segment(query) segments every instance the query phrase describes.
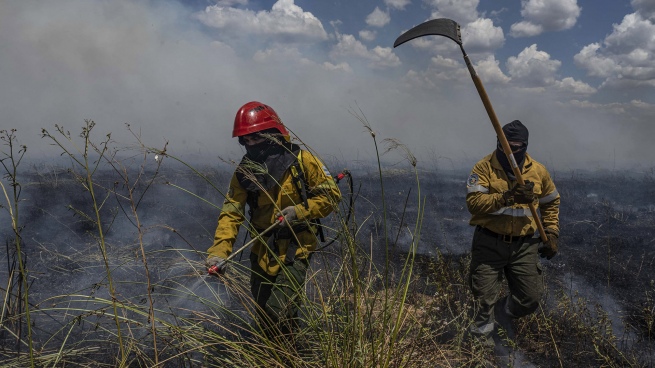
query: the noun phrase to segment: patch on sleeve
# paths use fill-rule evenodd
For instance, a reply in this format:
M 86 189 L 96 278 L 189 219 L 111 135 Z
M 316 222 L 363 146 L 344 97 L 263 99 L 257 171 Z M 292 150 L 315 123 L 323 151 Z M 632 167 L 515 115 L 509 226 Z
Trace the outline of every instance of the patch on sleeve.
M 326 176 L 331 177 L 331 175 L 329 171 L 326 166 L 325 167 L 323 164 L 322 169 Z
M 467 182 L 467 186 L 470 187 L 477 185 L 479 181 L 479 177 L 477 174 L 473 173 L 468 177 Z
M 234 194 L 234 189 L 231 187 L 229 187 L 228 192 L 228 194 L 227 192 L 229 198 L 232 198 Z

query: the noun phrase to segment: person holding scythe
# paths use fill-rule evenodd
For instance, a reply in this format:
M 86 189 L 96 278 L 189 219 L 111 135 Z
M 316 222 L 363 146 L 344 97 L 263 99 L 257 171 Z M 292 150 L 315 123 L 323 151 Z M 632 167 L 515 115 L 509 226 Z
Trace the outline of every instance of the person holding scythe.
M 401 34 L 394 42 L 394 48 L 416 38 L 433 35 L 446 37 L 459 45 L 467 68 L 496 133 L 497 139 L 497 149 L 476 164 L 467 180 L 466 205 L 472 216 L 469 223 L 475 227 L 472 245 L 470 272 L 470 286 L 477 306 L 470 332 L 488 345 L 496 345 L 491 336 L 496 329 L 494 322 L 498 322 L 508 335 L 512 335 L 511 320 L 533 313 L 538 307 L 543 288 L 542 273 L 538 255 L 551 259 L 558 251 L 560 197 L 546 168 L 527 154 L 528 130 L 518 119 L 501 127 L 486 90 L 463 46 L 460 25 L 452 19 L 436 18 L 422 23 Z M 510 294 L 498 301 L 503 275 L 507 280 Z M 540 220 L 537 206 L 541 215 Z
M 527 128 L 517 119 L 502 128 L 524 181 L 523 185 L 518 183 L 507 155 L 499 142 L 496 150 L 479 161 L 473 168 L 467 181 L 466 205 L 471 215 L 469 224 L 475 227 L 472 244 L 469 282 L 476 304 L 476 312 L 470 331 L 474 337 L 481 338 L 485 345 L 493 345 L 492 336 L 497 323 L 511 340 L 514 336 L 510 320 L 532 314 L 538 307 L 543 291 L 542 270 L 538 255 L 549 260 L 557 254 L 558 250 L 560 197 L 551 177 L 545 166 L 533 159 L 527 152 L 529 133 Z M 547 240 L 543 242 L 538 231 L 538 226 L 529 208 L 530 204 L 538 207 Z M 503 277 L 507 279 L 509 294 L 498 301 Z

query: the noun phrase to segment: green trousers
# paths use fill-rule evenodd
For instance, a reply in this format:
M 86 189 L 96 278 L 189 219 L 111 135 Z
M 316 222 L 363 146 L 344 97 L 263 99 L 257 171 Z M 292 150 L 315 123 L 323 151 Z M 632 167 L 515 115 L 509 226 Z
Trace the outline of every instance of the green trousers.
M 257 304 L 260 321 L 267 334 L 286 334 L 291 333 L 296 325 L 309 262 L 305 259 L 296 259 L 293 263 L 282 266 L 280 272 L 275 276 L 271 276 L 265 273 L 258 263 L 256 254 L 251 253 L 250 257 L 251 265 L 251 292 Z
M 471 328 L 471 333 L 475 335 L 489 335 L 494 329 L 494 306 L 500 295 L 503 279 L 506 278 L 509 289 L 509 296 L 503 299 L 504 305 L 498 308 L 512 318 L 518 318 L 534 312 L 538 307 L 543 291 L 543 278 L 541 264 L 539 263 L 537 250 L 540 239 L 533 237 L 515 237 L 508 242 L 503 239 L 484 232 L 482 228 L 476 227 L 472 244 L 470 272 L 469 280 L 472 293 L 476 304 L 474 322 Z

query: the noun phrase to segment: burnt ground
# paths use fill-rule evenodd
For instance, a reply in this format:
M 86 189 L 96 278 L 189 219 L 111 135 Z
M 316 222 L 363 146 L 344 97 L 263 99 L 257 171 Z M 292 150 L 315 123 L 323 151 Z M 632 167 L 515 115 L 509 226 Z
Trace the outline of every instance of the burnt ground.
M 618 329 L 652 343 L 653 335 L 653 316 L 655 245 L 655 177 L 653 172 L 572 171 L 552 173 L 562 199 L 560 253 L 551 261 L 544 261 L 549 277 L 594 303 L 605 306 Z M 51 168 L 27 173 L 20 178 L 22 186 L 20 219 L 24 251 L 31 274 L 31 302 L 37 304 L 49 297 L 73 293 L 107 295 L 99 286 L 106 282 L 97 244 L 93 236 L 94 224 L 81 213 L 90 215 L 89 196 L 64 168 Z M 217 189 L 184 168 L 177 167 L 162 172 L 153 185 L 148 187 L 144 181 L 135 188 L 137 195 L 147 189 L 138 209 L 145 234 L 145 245 L 157 289 L 171 287 L 192 280 L 194 268 L 202 269 L 203 253 L 211 243 L 219 210 L 199 197 L 220 207 L 222 199 L 219 191 L 225 189 L 231 173 L 224 168 L 205 168 L 201 170 L 215 185 Z M 383 184 L 386 201 L 381 201 L 382 186 L 375 168 L 363 168 L 353 172 L 356 205 L 353 219 L 361 228 L 358 234 L 364 243 L 384 244 L 384 230 L 388 233 L 389 252 L 382 245 L 374 250 L 376 262 L 382 262 L 387 254 L 401 259 L 408 249 L 417 218 L 419 189 L 412 170 L 385 171 Z M 420 195 L 425 202 L 418 253 L 424 261 L 441 254 L 456 260 L 467 256 L 472 233 L 464 201 L 467 172 L 434 171 L 419 173 Z M 117 279 L 123 280 L 118 289 L 122 296 L 141 302 L 145 296 L 141 284 L 143 274 L 133 217 L 125 201 L 105 190 L 99 190 L 106 201 L 100 212 L 103 219 L 109 257 Z M 126 195 L 126 188 L 111 171 L 100 171 L 96 178 L 98 184 Z M 61 322 L 43 316 L 35 339 L 43 341 L 49 333 L 61 327 Z M 13 238 L 7 215 L 2 212 L 0 234 L 8 247 Z M 0 279 L 7 280 L 13 254 L 4 251 L 1 258 Z M 175 295 L 167 297 L 170 303 L 193 308 L 184 297 Z M 85 338 L 87 331 L 71 337 Z M 341 183 L 342 191 L 347 192 L 347 184 Z M 184 188 L 195 195 L 185 192 L 176 187 Z

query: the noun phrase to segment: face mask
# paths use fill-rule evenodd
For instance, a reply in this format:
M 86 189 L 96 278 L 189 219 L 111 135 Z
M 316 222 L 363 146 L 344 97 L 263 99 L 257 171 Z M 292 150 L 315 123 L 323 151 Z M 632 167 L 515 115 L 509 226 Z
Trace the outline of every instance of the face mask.
M 269 142 L 265 141 L 254 145 L 245 145 L 246 150 L 249 158 L 255 161 L 261 161 L 265 159 L 266 153 L 270 147 Z
M 278 142 L 267 140 L 254 145 L 246 145 L 247 156 L 252 160 L 258 162 L 264 162 L 269 155 L 279 153 L 283 148 Z
M 525 156 L 527 149 L 528 148 L 524 147 L 522 148 L 516 152 L 513 152 L 513 155 L 516 161 L 518 166 L 521 168 L 523 167 Z
M 511 165 L 508 158 L 504 152 L 499 142 L 496 151 L 496 156 L 499 162 L 510 179 L 514 177 Z M 527 151 L 527 145 L 524 144 L 519 150 L 513 153 L 514 158 L 519 168 L 522 170 L 525 159 L 525 155 Z

